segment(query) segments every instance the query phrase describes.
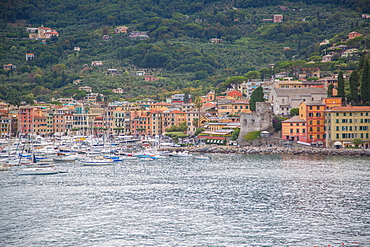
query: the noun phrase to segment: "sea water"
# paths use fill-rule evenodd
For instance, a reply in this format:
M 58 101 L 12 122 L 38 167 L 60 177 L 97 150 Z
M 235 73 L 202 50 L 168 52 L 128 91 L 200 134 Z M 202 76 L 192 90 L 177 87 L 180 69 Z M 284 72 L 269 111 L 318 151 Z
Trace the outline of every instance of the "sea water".
M 185 158 L 172 157 L 148 162 L 138 161 L 128 161 L 118 162 L 111 166 L 87 167 L 74 163 L 57 164 L 58 168 L 69 173 L 45 176 L 18 176 L 15 170 L 0 172 L 0 246 L 329 246 L 370 246 L 370 159 L 353 157 L 295 156 L 212 154 L 210 160 L 197 160 L 191 157 Z

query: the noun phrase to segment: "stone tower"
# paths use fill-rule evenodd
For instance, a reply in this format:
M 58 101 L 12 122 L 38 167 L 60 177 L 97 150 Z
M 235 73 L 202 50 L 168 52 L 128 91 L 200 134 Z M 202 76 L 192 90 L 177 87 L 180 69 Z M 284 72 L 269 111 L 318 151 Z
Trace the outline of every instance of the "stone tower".
M 240 119 L 240 132 L 238 142 L 241 143 L 245 140 L 243 138 L 247 133 L 251 132 L 258 131 L 270 131 L 270 133 L 273 129 L 272 123 L 273 117 L 273 112 L 270 103 L 266 102 L 257 102 L 256 105 L 256 111 L 249 113 L 245 113 L 241 114 Z

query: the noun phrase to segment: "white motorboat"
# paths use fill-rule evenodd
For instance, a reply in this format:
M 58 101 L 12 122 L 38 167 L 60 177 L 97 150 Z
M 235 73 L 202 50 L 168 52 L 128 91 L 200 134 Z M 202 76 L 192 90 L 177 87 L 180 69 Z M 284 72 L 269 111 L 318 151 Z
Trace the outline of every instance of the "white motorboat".
M 192 157 L 192 154 L 187 153 L 189 152 L 183 151 L 185 152 L 174 152 L 169 154 L 169 156 L 174 157 Z
M 74 161 L 76 160 L 76 156 L 74 155 L 59 155 L 61 156 L 54 157 L 53 160 L 55 162 L 67 162 Z
M 57 174 L 60 172 L 56 168 L 51 166 L 46 166 L 48 167 L 32 167 L 20 169 L 18 171 L 18 175 L 48 175 Z
M 103 157 L 95 157 L 97 158 L 89 159 L 85 159 L 80 161 L 83 166 L 99 166 L 112 165 L 114 161 L 114 160 L 111 159 L 107 159 Z
M 211 158 L 207 156 L 196 156 L 195 159 L 200 160 L 210 160 Z

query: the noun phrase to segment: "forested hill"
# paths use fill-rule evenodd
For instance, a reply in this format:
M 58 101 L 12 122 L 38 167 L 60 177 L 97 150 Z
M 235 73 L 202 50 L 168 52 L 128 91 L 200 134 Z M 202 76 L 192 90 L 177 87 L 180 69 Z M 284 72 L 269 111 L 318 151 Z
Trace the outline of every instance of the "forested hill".
M 0 3 L 0 8 L 2 13 L 2 17 L 5 22 L 11 21 L 13 22 L 20 19 L 26 19 L 29 23 L 36 24 L 42 23 L 49 26 L 53 26 L 57 28 L 78 24 L 88 24 L 95 23 L 109 25 L 113 24 L 118 25 L 124 23 L 140 23 L 154 17 L 172 19 L 174 13 L 178 12 L 185 15 L 204 14 L 216 14 L 211 12 L 209 13 L 203 12 L 209 9 L 219 8 L 224 9 L 228 7 L 243 9 L 252 8 L 260 8 L 272 6 L 296 4 L 301 3 L 308 5 L 320 5 L 331 4 L 354 10 L 358 12 L 370 13 L 370 8 L 367 0 L 295 0 L 288 1 L 278 0 L 237 0 L 233 1 L 217 0 L 123 0 L 77 0 L 6 0 Z M 232 11 L 237 15 L 244 11 Z
M 356 31 L 362 33 L 362 37 L 350 42 L 350 47 L 365 49 L 369 43 L 367 35 L 370 30 L 369 19 L 362 18 L 362 14 L 370 14 L 370 3 L 366 0 L 314 0 L 292 1 L 270 0 L 237 0 L 231 1 L 201 0 L 151 0 L 102 1 L 98 0 L 6 0 L 0 2 L 1 22 L 1 35 L 0 58 L 3 65 L 14 65 L 10 71 L 4 68 L 0 72 L 0 98 L 18 105 L 21 101 L 32 102 L 34 98 L 39 101 L 48 101 L 52 98 L 73 96 L 82 98 L 84 93 L 77 90 L 79 86 L 91 86 L 95 92 L 103 93 L 110 99 L 142 97 L 150 96 L 162 99 L 175 92 L 203 93 L 212 88 L 217 88 L 219 92 L 225 89 L 227 79 L 231 77 L 242 76 L 251 71 L 258 71 L 261 77 L 267 77 L 276 72 L 266 68 L 271 64 L 275 64 L 276 69 L 285 69 L 280 65 L 287 61 L 296 60 L 309 61 L 323 55 L 323 50 L 333 44 L 347 39 L 349 32 Z M 45 43 L 41 40 L 30 39 L 26 28 L 36 28 L 42 26 L 57 30 L 59 37 L 48 38 Z M 335 64 L 325 64 L 328 70 L 356 68 L 357 58 L 352 58 Z M 160 80 L 148 82 L 135 75 L 137 70 L 145 70 Z M 133 31 L 145 31 L 145 38 L 132 38 L 127 34 Z M 123 88 L 124 94 L 120 96 L 112 94 L 111 89 Z M 115 28 L 126 25 L 128 33 L 116 33 Z M 282 22 L 275 24 L 272 20 L 275 15 L 283 15 Z M 324 40 L 331 41 L 326 47 L 317 45 Z M 91 66 L 92 61 L 102 61 L 102 66 Z M 117 74 L 112 76 L 109 69 L 117 69 Z M 26 53 L 31 53 L 35 56 L 26 60 Z M 72 84 L 73 81 L 80 81 L 79 85 Z M 211 43 L 210 39 L 216 39 L 217 43 Z

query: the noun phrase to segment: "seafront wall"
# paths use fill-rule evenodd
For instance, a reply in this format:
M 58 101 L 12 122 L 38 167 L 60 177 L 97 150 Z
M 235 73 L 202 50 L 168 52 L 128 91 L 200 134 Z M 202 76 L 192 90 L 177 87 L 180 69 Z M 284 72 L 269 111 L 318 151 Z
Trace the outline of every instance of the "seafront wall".
M 342 156 L 357 156 L 370 157 L 370 149 L 337 149 L 325 148 L 291 147 L 259 147 L 247 146 L 243 147 L 229 146 L 207 145 L 201 146 L 193 146 L 170 148 L 165 150 L 172 151 L 186 151 L 200 153 L 226 153 L 249 154 L 276 154 L 299 155 L 319 155 Z

